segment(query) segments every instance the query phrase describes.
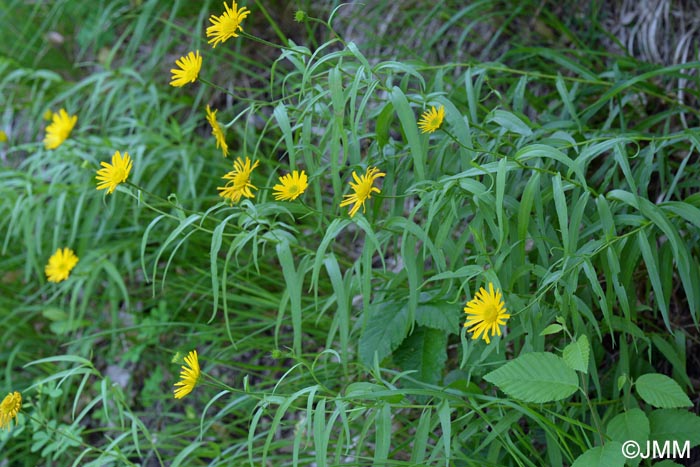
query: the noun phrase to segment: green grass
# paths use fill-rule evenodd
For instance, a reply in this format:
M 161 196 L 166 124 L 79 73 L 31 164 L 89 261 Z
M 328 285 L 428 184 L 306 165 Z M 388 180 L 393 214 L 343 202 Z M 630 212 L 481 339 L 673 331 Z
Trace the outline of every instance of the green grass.
M 624 465 L 621 442 L 674 439 L 700 445 L 696 392 L 700 279 L 697 111 L 666 90 L 700 64 L 661 66 L 606 52 L 609 35 L 601 27 L 604 11 L 591 7 L 596 26 L 591 33 L 575 15 L 566 20 L 538 2 L 472 2 L 467 5 L 409 3 L 404 10 L 332 3 L 300 5 L 312 18 L 304 23 L 293 22 L 294 7 L 251 2 L 244 35 L 211 49 L 204 33 L 209 15 L 221 13 L 218 2 L 117 1 L 96 7 L 88 2 L 10 3 L 0 59 L 0 127 L 10 139 L 0 146 L 0 315 L 5 394 L 20 390 L 24 402 L 16 424 L 0 434 L 0 448 L 7 465 L 234 465 L 553 466 Z M 475 341 L 463 327 L 465 303 L 490 282 L 502 292 L 510 317 L 501 337 Z M 252 175 L 255 197 L 230 206 L 216 191 L 238 155 L 261 162 Z M 375 184 L 381 188 L 353 218 L 341 204 L 352 176 L 374 166 L 387 175 Z M 128 151 L 135 162 L 129 179 L 110 195 L 95 189 L 95 170 L 116 151 Z M 61 108 L 79 117 L 71 136 L 56 150 L 44 150 L 44 112 Z M 181 89 L 167 86 L 175 60 L 192 49 L 203 53 L 202 79 Z M 172 398 L 184 354 L 196 348 L 206 377 L 182 400 Z M 71 247 L 81 259 L 66 282 L 47 283 L 43 267 L 58 247 Z M 296 202 L 277 202 L 271 194 L 279 175 L 304 168 L 310 187 Z M 232 154 L 224 160 L 204 117 L 207 103 L 217 110 Z M 445 122 L 433 135 L 421 134 L 416 121 L 430 106 L 445 106 Z M 32 27 L 61 34 L 65 42 L 54 45 Z

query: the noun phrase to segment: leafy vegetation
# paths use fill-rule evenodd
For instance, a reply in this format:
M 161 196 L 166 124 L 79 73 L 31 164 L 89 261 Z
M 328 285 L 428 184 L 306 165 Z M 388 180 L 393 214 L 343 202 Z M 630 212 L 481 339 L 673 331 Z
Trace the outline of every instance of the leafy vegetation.
M 624 458 L 625 442 L 688 441 L 696 456 L 700 430 L 697 408 L 700 300 L 700 216 L 698 111 L 668 89 L 682 82 L 684 96 L 697 97 L 696 61 L 662 66 L 605 50 L 612 36 L 603 29 L 605 10 L 580 5 L 567 20 L 536 1 L 384 5 L 253 2 L 238 34 L 212 48 L 206 29 L 224 10 L 218 2 L 110 1 L 11 2 L 0 31 L 5 49 L 0 57 L 0 127 L 9 139 L 0 143 L 0 314 L 5 393 L 21 392 L 22 408 L 0 434 L 0 451 L 7 465 L 103 466 L 146 465 L 599 466 L 654 465 L 652 459 Z M 468 302 L 486 321 L 497 298 L 473 301 L 493 285 L 509 316 L 483 339 L 464 326 Z M 45 147 L 46 111 L 77 115 L 77 122 L 59 146 Z M 203 62 L 194 82 L 169 86 L 177 59 L 199 50 Z M 49 257 L 67 247 L 80 258 L 66 280 L 47 280 Z M 105 169 L 115 191 L 97 190 L 96 172 L 118 151 L 129 154 L 134 166 Z M 309 176 L 300 196 L 285 185 L 286 200 L 274 196 L 282 177 L 297 170 Z M 433 108 L 444 112 L 444 120 L 418 125 Z M 224 158 L 207 106 L 229 148 Z M 181 380 L 191 389 L 174 398 L 174 385 Z M 230 187 L 241 199 L 222 196 L 232 170 Z M 245 171 L 249 195 L 235 181 Z

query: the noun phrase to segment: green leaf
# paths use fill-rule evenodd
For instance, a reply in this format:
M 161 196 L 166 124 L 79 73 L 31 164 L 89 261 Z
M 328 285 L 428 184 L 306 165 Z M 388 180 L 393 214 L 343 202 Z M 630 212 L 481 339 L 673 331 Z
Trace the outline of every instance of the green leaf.
M 301 304 L 303 277 L 304 272 L 300 266 L 299 271 L 295 268 L 293 256 L 288 242 L 284 241 L 277 244 L 277 253 L 289 295 L 291 304 L 291 311 L 293 334 L 293 349 L 297 355 L 301 355 L 302 345 L 302 317 Z
M 419 304 L 416 310 L 415 320 L 417 324 L 431 328 L 441 330 L 453 334 L 458 334 L 460 331 L 460 326 L 461 308 L 446 302 L 431 302 Z
M 400 88 L 394 86 L 389 97 L 398 116 L 410 150 L 413 159 L 415 176 L 416 181 L 423 181 L 425 178 L 425 166 L 423 145 L 420 138 L 419 138 L 415 115 L 411 109 L 405 94 Z
M 650 431 L 650 438 L 658 442 L 671 441 L 676 441 L 681 445 L 686 441 L 690 442 L 691 448 L 700 445 L 700 417 L 688 411 L 676 409 L 661 409 L 652 411 L 649 415 Z
M 42 312 L 43 317 L 48 319 L 52 321 L 64 321 L 68 319 L 68 314 L 60 308 L 50 306 L 45 309 Z
M 561 234 L 562 238 L 562 244 L 564 247 L 564 254 L 567 255 L 571 252 L 568 251 L 570 245 L 569 236 L 569 229 L 568 225 L 569 219 L 569 215 L 567 207 L 567 199 L 562 185 L 561 174 L 557 172 L 557 175 L 552 178 L 552 182 L 553 196 Z
M 685 290 L 692 319 L 697 323 L 697 317 L 700 306 L 700 297 L 697 292 L 700 288 L 700 279 L 696 268 L 691 265 L 691 255 L 688 245 L 682 240 L 680 232 L 668 219 L 665 212 L 655 204 L 648 200 L 623 190 L 612 190 L 606 196 L 610 199 L 615 199 L 623 202 L 639 210 L 639 212 L 654 223 L 666 236 L 671 247 L 681 281 Z
M 650 235 L 640 230 L 637 235 L 637 239 L 647 271 L 654 293 L 654 300 L 659 308 L 665 324 L 669 330 L 671 327 L 668 306 L 669 300 L 665 297 L 658 266 L 659 263 L 655 245 L 653 250 L 648 237 Z M 655 237 L 652 237 L 652 240 L 655 244 Z
M 693 404 L 678 384 L 672 379 L 666 375 L 653 373 L 643 375 L 636 380 L 635 385 L 637 392 L 642 399 L 649 404 L 655 407 L 664 408 L 670 408 L 691 407 Z
M 563 358 L 567 365 L 573 369 L 587 374 L 590 354 L 590 345 L 586 336 L 587 335 L 581 335 L 576 341 L 571 343 L 564 348 L 563 353 Z
M 492 121 L 510 132 L 518 134 L 522 136 L 532 136 L 532 131 L 528 125 L 520 118 L 513 113 L 502 110 L 495 110 L 492 117 L 486 121 Z
M 296 163 L 295 164 L 296 147 L 294 143 L 294 139 L 292 134 L 292 130 L 286 106 L 281 103 L 274 109 L 273 114 L 283 135 L 290 162 L 290 167 L 295 167 Z
M 389 101 L 382 109 L 377 118 L 375 131 L 378 147 L 383 148 L 389 141 L 389 134 L 390 126 L 393 121 L 394 115 L 394 109 L 391 103 Z
M 581 184 L 585 187 L 587 186 L 584 172 L 576 163 L 565 154 L 556 148 L 541 144 L 534 144 L 521 148 L 513 157 L 518 161 L 523 162 L 532 159 L 546 158 L 555 160 L 565 165 L 571 171 L 576 174 L 576 177 Z
M 392 430 L 391 413 L 391 406 L 388 404 L 383 404 L 379 410 L 377 411 L 375 424 L 376 428 L 375 437 L 375 449 L 373 465 L 385 465 L 389 455 Z
M 612 440 L 622 443 L 632 440 L 636 442 L 641 446 L 645 446 L 650 434 L 650 423 L 645 413 L 641 409 L 634 408 L 616 416 L 608 423 L 606 433 Z M 641 461 L 641 457 L 627 461 L 633 465 L 638 465 Z
M 504 393 L 515 398 L 528 402 L 544 403 L 564 399 L 573 394 L 578 388 L 578 379 L 575 371 L 568 366 L 563 359 L 551 353 L 545 352 L 534 352 L 520 356 L 497 369 L 485 375 L 484 379 L 499 387 Z
M 571 467 L 598 467 L 602 466 L 609 467 L 624 467 L 626 459 L 622 453 L 622 443 L 616 441 L 606 442 L 605 446 L 599 446 L 588 450 L 578 457 Z
M 674 368 L 674 372 L 673 376 L 675 380 L 686 385 L 689 390 L 694 386 L 687 375 L 686 367 L 686 363 L 685 359 L 682 355 L 683 349 L 677 349 L 658 334 L 653 334 L 651 338 L 654 345 L 671 364 Z
M 560 324 L 552 324 L 548 326 L 542 331 L 541 331 L 539 335 L 542 336 L 553 334 L 560 332 L 563 328 Z
M 228 216 L 214 229 L 210 246 L 210 268 L 212 288 L 212 298 L 213 302 L 212 315 L 209 320 L 209 324 L 213 321 L 218 308 L 219 292 L 218 265 L 218 254 L 223 241 L 223 233 L 228 222 L 230 220 L 236 216 L 236 214 L 232 214 Z
M 582 126 L 577 114 L 575 104 L 574 106 L 572 99 L 576 96 L 574 91 L 569 92 L 563 79 L 560 73 L 557 73 L 556 83 L 556 87 L 563 104 L 566 110 L 575 122 L 580 131 Z
M 378 398 L 372 394 L 375 393 L 386 393 L 392 391 L 385 386 L 384 386 L 373 383 L 360 381 L 358 382 L 354 382 L 348 385 L 345 391 L 345 398 L 366 399 L 376 399 Z M 404 396 L 399 389 L 395 394 L 380 396 L 378 399 L 383 400 L 394 404 L 399 403 L 403 400 Z
M 447 337 L 444 331 L 416 325 L 412 334 L 406 338 L 394 353 L 394 361 L 405 370 L 414 370 L 412 377 L 429 384 L 437 384 L 441 381 L 447 355 L 446 351 L 447 343 Z
M 380 362 L 394 350 L 395 350 L 405 337 L 408 328 L 407 317 L 407 308 L 404 304 L 400 304 L 396 302 L 388 302 L 373 307 L 369 310 L 369 314 L 366 326 L 359 340 L 359 355 L 362 362 L 367 365 L 372 365 L 376 351 L 378 361 Z

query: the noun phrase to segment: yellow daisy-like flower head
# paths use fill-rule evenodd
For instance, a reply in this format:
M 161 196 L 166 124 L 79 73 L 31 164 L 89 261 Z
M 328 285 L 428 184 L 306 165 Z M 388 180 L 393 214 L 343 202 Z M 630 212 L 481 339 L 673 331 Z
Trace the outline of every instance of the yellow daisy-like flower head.
M 421 118 L 418 123 L 419 128 L 421 129 L 422 133 L 432 133 L 438 129 L 439 129 L 443 122 L 445 114 L 444 106 L 440 106 L 437 110 L 433 105 L 430 110 L 425 111 L 421 116 Z
M 60 109 L 59 111 L 51 115 L 52 121 L 46 128 L 46 135 L 44 139 L 44 144 L 46 149 L 54 149 L 60 146 L 68 137 L 77 121 L 77 116 L 70 116 L 64 109 Z
M 228 147 L 225 138 L 224 134 L 216 118 L 217 110 L 212 111 L 209 105 L 207 105 L 206 110 L 207 116 L 207 120 L 212 128 L 212 134 L 215 138 L 217 148 L 221 148 L 225 158 L 228 154 Z
M 226 11 L 220 16 L 211 15 L 209 19 L 212 25 L 207 28 L 206 33 L 207 37 L 213 37 L 208 41 L 214 49 L 218 43 L 222 43 L 232 37 L 238 37 L 238 31 L 244 31 L 240 24 L 251 12 L 245 7 L 238 8 L 237 4 L 234 0 L 230 9 L 226 2 L 223 3 Z
M 493 284 L 489 282 L 489 291 L 487 292 L 482 286 L 474 298 L 466 304 L 464 311 L 467 315 L 467 319 L 463 327 L 468 327 L 467 331 L 474 333 L 471 339 L 478 339 L 481 335 L 486 342 L 490 344 L 489 332 L 493 335 L 501 335 L 501 331 L 500 326 L 505 324 L 510 315 L 506 313 L 505 303 L 502 300 L 502 295 L 499 289 L 494 290 Z
M 273 195 L 276 200 L 282 200 L 291 201 L 302 195 L 308 186 L 308 178 L 304 171 L 299 172 L 295 169 L 291 174 L 287 174 L 279 178 L 280 184 L 275 185 L 273 188 L 274 192 Z
M 7 395 L 0 404 L 0 428 L 10 430 L 11 421 L 16 418 L 21 408 L 22 402 L 22 398 L 19 392 L 15 391 Z
M 191 350 L 184 359 L 186 365 L 181 366 L 180 381 L 175 383 L 174 396 L 176 399 L 180 399 L 191 393 L 198 382 L 201 373 L 196 350 Z
M 71 271 L 75 267 L 79 260 L 72 249 L 66 248 L 59 248 L 50 258 L 45 268 L 45 272 L 48 281 L 57 283 L 66 280 L 69 276 Z
M 250 178 L 253 170 L 259 165 L 259 160 L 252 164 L 247 156 L 244 162 L 239 156 L 234 163 L 234 170 L 229 172 L 222 178 L 228 181 L 224 187 L 216 187 L 220 191 L 219 196 L 230 199 L 232 203 L 238 203 L 241 197 L 254 198 L 255 196 L 250 189 L 258 189 L 251 182 Z
M 379 177 L 383 177 L 387 174 L 379 172 L 379 169 L 372 167 L 367 169 L 365 174 L 358 177 L 357 173 L 353 172 L 353 178 L 356 183 L 350 182 L 348 183 L 353 191 L 353 193 L 344 196 L 345 199 L 340 203 L 340 208 L 355 203 L 355 205 L 351 208 L 349 214 L 352 218 L 361 206 L 365 213 L 365 201 L 370 198 L 373 192 L 377 193 L 381 192 L 379 188 L 373 186 L 374 181 Z
M 99 182 L 97 186 L 97 190 L 108 189 L 108 194 L 111 194 L 118 185 L 123 182 L 126 181 L 132 167 L 133 162 L 127 152 L 125 152 L 123 157 L 118 150 L 112 155 L 112 164 L 101 162 L 102 169 L 99 169 L 95 178 Z
M 180 67 L 180 69 L 171 69 L 172 79 L 169 84 L 174 87 L 181 87 L 189 83 L 196 81 L 202 65 L 202 58 L 197 49 L 196 53 L 190 51 L 188 55 L 181 57 L 176 61 L 176 65 Z

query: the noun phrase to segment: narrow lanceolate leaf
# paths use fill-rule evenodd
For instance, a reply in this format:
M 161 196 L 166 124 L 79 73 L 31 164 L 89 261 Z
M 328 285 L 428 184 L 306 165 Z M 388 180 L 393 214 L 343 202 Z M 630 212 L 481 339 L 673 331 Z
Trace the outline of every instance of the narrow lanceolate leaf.
M 486 380 L 495 385 L 509 396 L 528 402 L 542 403 L 565 399 L 573 394 L 578 388 L 578 380 L 575 371 L 568 366 L 563 359 L 551 353 L 545 352 L 533 352 L 519 357 L 484 376 Z
M 670 408 L 691 407 L 693 404 L 680 386 L 674 380 L 667 376 L 662 374 L 651 373 L 643 375 L 636 380 L 635 385 L 637 392 L 642 399 L 649 404 L 655 407 L 662 408 Z
M 567 365 L 573 369 L 584 373 L 588 373 L 588 367 L 590 351 L 590 345 L 586 336 L 582 335 L 575 341 L 566 346 L 563 352 L 563 358 Z

